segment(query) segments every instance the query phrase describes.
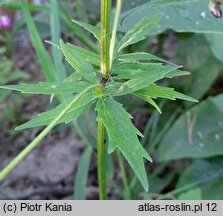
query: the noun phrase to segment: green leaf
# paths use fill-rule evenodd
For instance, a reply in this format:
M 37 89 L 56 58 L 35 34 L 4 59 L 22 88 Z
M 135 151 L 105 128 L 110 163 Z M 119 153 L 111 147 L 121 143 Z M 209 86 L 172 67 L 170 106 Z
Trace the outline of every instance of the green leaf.
M 173 88 L 166 87 L 155 85 L 157 84 L 152 84 L 147 87 L 138 91 L 134 92 L 134 94 L 140 97 L 141 96 L 147 98 L 152 98 L 156 99 L 158 97 L 164 98 L 172 100 L 179 99 L 195 102 L 199 102 L 198 101 L 191 97 L 175 91 L 174 90 Z
M 206 200 L 223 200 L 223 191 L 222 176 L 220 176 L 212 182 L 205 185 L 205 187 L 203 189 L 203 199 Z
M 131 27 L 133 25 L 143 18 L 146 17 L 152 16 L 161 12 L 163 16 L 162 17 L 159 23 L 159 28 L 154 29 L 147 34 L 149 35 L 154 35 L 159 34 L 167 30 L 167 29 L 171 29 L 177 32 L 185 32 L 208 33 L 214 33 L 223 34 L 223 19 L 216 20 L 211 14 L 208 8 L 209 0 L 184 1 L 178 1 L 179 5 L 176 1 L 169 2 L 171 1 L 166 1 L 166 4 L 156 4 L 157 0 L 150 2 L 137 7 L 123 14 L 122 19 L 123 20 L 120 26 L 120 31 L 124 31 L 124 32 L 128 31 Z M 176 4 L 169 4 L 174 3 Z
M 100 99 L 97 104 L 96 108 L 98 112 L 98 120 L 101 120 L 105 126 L 109 139 L 109 143 L 108 152 L 111 153 L 117 148 L 119 149 L 128 162 L 139 179 L 142 185 L 147 192 L 148 190 L 148 184 L 146 172 L 144 167 L 144 163 L 143 158 L 145 158 L 151 162 L 151 158 L 142 146 L 139 141 L 137 135 L 143 136 L 132 123 L 131 120 L 131 115 L 123 108 L 121 104 L 117 102 L 112 99 Z
M 223 67 L 223 64 L 216 60 L 211 51 L 208 43 L 203 35 L 195 35 L 184 41 L 178 48 L 178 57 L 182 63 L 182 64 L 187 66 L 187 70 L 191 71 L 191 75 L 187 77 L 183 80 L 185 88 L 188 94 L 195 98 L 200 99 L 207 93 L 214 82 L 218 76 Z M 202 52 L 202 58 L 200 57 Z
M 93 150 L 94 149 L 90 146 L 88 146 L 85 150 L 80 159 L 77 170 L 75 178 L 75 185 L 74 192 L 75 190 L 74 198 L 77 200 L 85 200 L 86 198 L 85 190 L 86 188 L 87 178 L 89 170 L 90 162 L 92 156 Z
M 69 27 L 72 33 L 77 36 L 80 41 L 81 41 L 87 46 L 93 50 L 97 52 L 98 52 L 98 47 L 96 45 L 88 36 L 83 30 L 82 32 L 82 28 L 77 24 L 71 21 L 69 15 L 64 13 L 61 9 L 59 14 L 64 23 Z
M 83 90 L 91 85 L 90 83 L 82 81 L 65 81 L 63 82 L 58 82 L 52 83 L 46 82 L 38 83 L 26 84 L 10 85 L 0 86 L 1 89 L 15 90 L 23 93 L 36 94 L 56 94 L 73 93 L 77 93 Z
M 54 44 L 58 44 L 60 40 L 61 31 L 60 30 L 59 10 L 58 5 L 58 1 L 56 0 L 51 0 L 50 3 L 50 17 L 51 37 L 52 41 Z M 53 57 L 54 62 L 58 81 L 63 81 L 66 77 L 66 73 L 65 68 L 63 64 L 63 59 L 61 51 L 59 50 L 54 46 L 52 47 Z
M 150 97 L 144 94 L 141 94 L 133 93 L 134 95 L 145 101 L 149 103 L 155 108 L 156 108 L 156 109 L 161 115 L 162 111 L 161 110 L 154 100 Z
M 177 184 L 177 188 L 183 187 L 186 185 L 190 184 L 197 185 L 207 183 L 212 181 L 222 176 L 223 170 L 223 162 L 222 158 L 218 158 L 208 161 L 202 160 L 198 160 L 194 162 L 185 170 L 183 174 L 181 174 L 180 178 Z
M 158 28 L 158 24 L 157 24 L 160 19 L 160 16 L 159 16 L 155 15 L 157 16 L 143 18 L 140 22 L 130 28 L 128 32 L 124 35 L 120 41 L 117 46 L 117 51 L 119 52 L 124 48 L 132 44 L 134 44 L 140 41 L 145 39 L 145 35 L 150 31 L 155 29 Z
M 202 200 L 202 192 L 200 188 L 198 187 L 193 189 L 192 189 L 179 195 L 177 199 L 180 200 Z
M 223 107 L 223 94 L 222 94 L 215 97 L 211 97 L 197 105 L 192 108 L 182 115 L 172 126 L 163 138 L 160 144 L 158 151 L 158 160 L 170 160 L 188 157 L 189 158 L 198 158 L 215 156 L 219 155 L 223 155 Z
M 67 50 L 69 50 L 69 51 L 72 55 L 76 55 L 79 54 L 83 59 L 84 57 L 84 60 L 94 65 L 99 66 L 100 66 L 100 58 L 99 54 L 97 54 L 88 50 L 84 49 L 84 48 L 73 45 L 74 44 L 67 43 Z
M 223 42 L 222 44 L 223 39 L 223 35 L 211 34 L 206 34 L 205 36 L 207 40 L 210 45 L 210 47 L 214 55 L 219 61 L 223 62 L 223 51 L 222 53 L 223 47 Z
M 26 0 L 21 0 L 21 7 L 24 14 L 24 17 L 28 27 L 32 41 L 42 69 L 42 71 L 46 79 L 51 82 L 55 82 L 56 80 L 55 70 L 50 58 L 45 48 L 42 43 L 40 36 L 38 32 L 35 24 L 30 14 L 29 9 L 25 1 Z
M 126 62 L 130 61 L 128 62 L 141 61 L 154 61 L 167 62 L 167 61 L 152 54 L 144 52 L 135 52 L 137 53 L 132 53 L 120 55 L 116 58 L 120 61 Z
M 22 4 L 24 3 L 17 2 L 19 3 L 15 2 L 5 2 L 7 3 L 2 3 L 2 7 L 7 9 L 16 10 L 20 10 L 22 8 Z M 34 4 L 27 4 L 27 5 L 30 10 L 39 11 L 48 11 L 48 8 L 47 7 Z
M 148 64 L 126 63 L 125 63 L 117 65 L 113 70 L 113 73 L 116 79 L 127 79 L 127 81 L 122 84 L 121 84 L 117 87 L 112 84 L 114 83 L 112 83 L 106 87 L 110 90 L 110 95 L 117 96 L 118 96 L 134 92 L 144 88 L 157 81 L 164 78 L 165 77 L 171 78 L 175 76 L 179 76 L 183 75 L 188 74 L 188 72 L 177 70 L 178 67 L 170 66 L 164 66 L 161 64 L 155 63 Z
M 58 124 L 62 123 L 66 123 L 66 124 L 75 119 L 81 115 L 92 105 L 96 98 L 96 94 L 94 91 L 90 91 L 80 96 L 76 95 L 70 98 L 65 100 L 59 105 L 53 109 L 40 114 L 35 118 L 17 127 L 16 130 L 22 130 L 28 128 L 37 127 L 47 125 L 51 123 L 55 117 L 56 116 L 63 110 L 72 102 L 76 96 L 78 98 L 75 102 L 69 109 L 60 119 L 57 123 Z
M 97 79 L 96 74 L 92 65 L 86 61 L 85 62 L 84 58 L 77 53 L 73 52 L 70 51 L 70 46 L 66 44 L 61 40 L 60 43 L 60 45 L 66 59 L 74 69 L 78 72 L 84 77 L 91 82 L 96 83 L 97 83 Z
M 81 26 L 88 31 L 93 34 L 96 39 L 100 42 L 100 29 L 97 28 L 97 27 L 90 25 L 90 24 L 75 20 L 72 20 L 72 21 L 80 26 Z

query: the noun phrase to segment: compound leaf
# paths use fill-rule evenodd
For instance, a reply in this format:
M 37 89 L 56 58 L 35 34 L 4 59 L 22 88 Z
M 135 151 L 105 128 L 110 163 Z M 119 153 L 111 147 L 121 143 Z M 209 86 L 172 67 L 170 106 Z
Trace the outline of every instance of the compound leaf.
M 73 120 L 75 119 L 85 112 L 95 100 L 96 98 L 96 94 L 94 91 L 90 91 L 80 96 L 76 95 L 66 100 L 59 105 L 53 109 L 49 111 L 44 112 L 40 114 L 35 118 L 17 127 L 16 130 L 20 130 L 28 128 L 30 128 L 47 125 L 51 123 L 55 117 L 56 116 L 69 105 L 72 100 L 74 100 L 74 97 L 78 97 L 74 104 L 71 107 L 61 118 L 57 123 L 57 124 L 64 123 L 68 123 Z
M 108 133 L 109 141 L 109 145 L 108 152 L 111 153 L 117 148 L 119 149 L 130 165 L 139 179 L 142 185 L 147 192 L 148 190 L 148 184 L 146 172 L 144 167 L 144 163 L 143 158 L 145 158 L 151 162 L 151 158 L 142 146 L 139 141 L 137 135 L 143 136 L 132 123 L 131 120 L 131 115 L 123 108 L 121 104 L 117 102 L 112 99 L 99 99 L 98 103 L 96 108 L 98 112 L 98 120 L 102 120 Z
M 75 20 L 72 20 L 72 21 L 85 29 L 94 35 L 94 36 L 100 43 L 100 29 L 99 29 L 96 27 L 90 24 Z
M 128 80 L 123 83 L 119 84 L 118 88 L 114 88 L 111 92 L 110 94 L 114 96 L 118 96 L 134 92 L 144 88 L 157 81 L 164 78 L 165 77 L 171 78 L 175 76 L 179 76 L 188 74 L 188 72 L 177 70 L 179 66 L 162 66 L 164 65 L 158 63 L 154 64 L 154 63 L 149 64 L 129 63 L 118 64 L 113 70 L 113 73 L 115 77 L 121 81 L 124 80 Z M 110 89 L 110 87 L 108 84 L 108 89 Z M 114 87 L 113 83 L 111 86 Z
M 150 31 L 155 29 L 158 28 L 158 22 L 160 18 L 160 16 L 158 15 L 156 15 L 152 17 L 147 17 L 143 18 L 140 22 L 131 27 L 128 32 L 124 35 L 118 44 L 117 49 L 119 53 L 123 48 L 124 48 L 132 44 L 134 44 L 140 41 L 145 39 L 145 35 Z
M 71 52 L 70 50 L 70 46 L 66 44 L 61 40 L 60 42 L 60 46 L 63 53 L 66 59 L 74 69 L 78 72 L 84 77 L 91 82 L 96 83 L 97 83 L 97 79 L 96 74 L 92 65 L 86 61 L 85 60 L 82 56 L 75 52 Z
M 137 53 L 132 53 L 124 54 L 120 55 L 117 57 L 119 61 L 125 62 L 140 61 L 154 61 L 167 62 L 167 61 L 154 55 L 150 53 L 142 52 L 135 52 Z
M 164 98 L 172 100 L 179 99 L 195 102 L 198 102 L 195 99 L 189 96 L 188 96 L 176 91 L 172 88 L 167 87 L 159 86 L 155 84 L 152 84 L 147 87 L 138 91 L 134 92 L 135 95 L 147 98 L 152 98 L 156 99 L 158 97 Z
M 67 44 L 67 48 L 73 56 L 74 55 L 78 54 L 81 55 L 84 59 L 84 60 L 94 65 L 99 66 L 100 66 L 100 56 L 97 54 L 91 51 L 85 49 L 81 47 L 68 43 Z
M 62 82 L 54 82 L 52 83 L 48 82 L 34 83 L 30 84 L 26 84 L 10 85 L 0 86 L 0 88 L 10 90 L 14 90 L 19 91 L 23 93 L 36 94 L 50 94 L 48 95 L 55 94 L 73 93 L 77 93 L 83 90 L 91 85 L 90 83 L 83 81 L 66 81 Z

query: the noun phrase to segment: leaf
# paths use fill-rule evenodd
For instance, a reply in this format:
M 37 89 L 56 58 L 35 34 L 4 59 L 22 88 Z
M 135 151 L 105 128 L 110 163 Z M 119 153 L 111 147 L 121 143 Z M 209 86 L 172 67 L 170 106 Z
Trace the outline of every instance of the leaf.
M 70 50 L 69 46 L 66 44 L 61 40 L 60 43 L 60 45 L 66 59 L 74 69 L 78 72 L 84 77 L 91 82 L 96 83 L 97 83 L 97 79 L 96 74 L 92 65 L 86 61 L 85 61 L 83 57 L 81 57 L 78 53 L 72 52 Z
M 192 184 L 196 185 L 200 184 L 209 183 L 217 178 L 222 176 L 223 170 L 223 162 L 222 158 L 218 158 L 208 161 L 202 160 L 198 160 L 194 162 L 185 170 L 183 174 L 181 174 L 180 178 L 177 184 L 177 188 L 184 187 L 185 185 Z
M 155 84 L 152 84 L 147 87 L 138 91 L 134 92 L 135 95 L 144 97 L 145 98 L 152 98 L 156 99 L 158 97 L 164 98 L 172 100 L 179 99 L 185 100 L 193 102 L 198 102 L 198 101 L 191 97 L 183 94 L 179 92 L 174 91 L 174 89 L 172 88 L 167 87 L 159 86 Z
M 100 29 L 97 28 L 97 27 L 90 25 L 90 24 L 75 20 L 72 20 L 72 21 L 80 26 L 81 26 L 88 31 L 93 34 L 96 39 L 100 42 Z
M 6 9 L 16 10 L 20 10 L 22 6 L 23 3 L 17 2 L 4 2 L 6 3 L 2 3 L 2 7 Z M 48 11 L 48 8 L 47 7 L 34 4 L 32 4 L 28 3 L 27 5 L 30 10 L 43 11 Z
M 156 103 L 152 98 L 142 94 L 133 93 L 134 95 L 145 101 L 149 103 L 155 108 L 156 108 L 157 111 L 161 114 L 162 113 L 159 107 Z
M 154 61 L 167 62 L 167 61 L 152 54 L 144 52 L 138 52 L 134 53 L 124 54 L 118 56 L 117 59 L 120 61 L 126 62 L 130 61 L 128 62 L 139 61 Z
M 72 32 L 73 33 L 87 46 L 92 49 L 96 51 L 98 51 L 98 47 L 95 44 L 88 36 L 84 31 L 83 32 L 80 26 L 76 24 L 71 21 L 69 15 L 65 14 L 61 9 L 59 14 L 61 18 L 67 26 L 68 27 L 69 27 Z
M 155 63 L 148 64 L 126 63 L 122 63 L 124 64 L 120 64 L 113 69 L 113 74 L 117 76 L 114 78 L 121 79 L 127 79 L 127 81 L 122 84 L 119 85 L 117 89 L 112 83 L 106 88 L 110 90 L 110 95 L 117 96 L 118 96 L 134 92 L 144 88 L 157 81 L 164 78 L 165 77 L 171 78 L 175 76 L 179 76 L 188 74 L 188 72 L 177 70 L 178 67 L 170 66 L 164 66 L 161 64 Z
M 60 30 L 59 10 L 58 5 L 58 1 L 56 0 L 51 0 L 50 3 L 50 16 L 51 38 L 53 43 L 58 44 L 60 40 L 61 31 Z M 61 51 L 57 49 L 57 48 L 53 46 L 52 49 L 53 54 L 53 58 L 55 66 L 57 78 L 58 81 L 63 81 L 66 77 L 66 73 L 65 68 L 63 64 L 63 59 Z
M 88 173 L 89 171 L 90 161 L 92 156 L 93 150 L 94 149 L 90 146 L 88 146 L 85 150 L 80 159 L 77 170 L 75 178 L 75 185 L 74 192 L 75 190 L 74 198 L 77 200 L 85 200 L 86 198 L 85 192 L 87 180 Z
M 50 94 L 48 95 L 55 94 L 73 93 L 77 93 L 83 90 L 91 85 L 90 83 L 82 81 L 63 81 L 65 82 L 60 82 L 50 83 L 46 82 L 38 83 L 26 84 L 10 85 L 0 86 L 1 89 L 15 90 L 23 93 L 36 94 Z
M 131 121 L 131 115 L 123 108 L 121 104 L 117 102 L 112 99 L 99 99 L 96 109 L 98 112 L 98 116 L 97 120 L 101 120 L 105 126 L 109 138 L 109 142 L 108 153 L 112 153 L 117 147 L 119 149 L 128 162 L 139 179 L 142 185 L 147 192 L 148 190 L 148 184 L 146 172 L 144 166 L 143 157 L 150 161 L 151 161 L 151 158 L 145 150 L 141 145 L 138 139 L 137 135 L 143 136 L 134 126 Z
M 99 55 L 95 53 L 85 49 L 81 47 L 76 46 L 72 44 L 68 43 L 67 46 L 67 50 L 69 50 L 70 54 L 74 55 L 79 54 L 83 59 L 84 57 L 84 60 L 94 65 L 99 66 L 100 66 L 100 57 Z
M 202 192 L 200 188 L 198 187 L 193 189 L 192 189 L 179 195 L 177 199 L 180 200 L 202 200 Z
M 208 8 L 209 0 L 184 1 L 178 1 L 179 5 L 176 1 L 166 1 L 166 4 L 161 4 L 159 5 L 157 0 L 153 1 L 150 1 L 127 12 L 122 15 L 122 22 L 119 29 L 120 31 L 125 32 L 129 30 L 131 26 L 138 22 L 145 17 L 149 17 L 162 12 L 162 17 L 159 23 L 159 28 L 154 29 L 148 32 L 148 35 L 156 35 L 161 33 L 167 30 L 167 29 L 171 29 L 177 32 L 187 32 L 204 33 L 208 33 L 223 34 L 223 19 L 216 20 L 211 14 Z M 169 4 L 174 3 L 176 4 Z M 162 1 L 165 2 L 165 0 Z
M 210 47 L 214 55 L 219 61 L 223 62 L 223 52 L 222 54 L 223 46 L 222 41 L 223 39 L 223 35 L 211 34 L 206 34 L 205 36 L 207 40 L 210 45 Z
M 198 158 L 215 156 L 219 155 L 223 155 L 223 107 L 223 93 L 215 97 L 211 97 L 197 105 L 192 108 L 182 115 L 172 126 L 161 141 L 158 151 L 158 160 L 161 161 L 166 160 L 170 160 L 182 158 Z
M 63 110 L 73 101 L 75 97 L 78 97 L 74 104 L 69 109 L 60 119 L 57 123 L 58 124 L 62 123 L 66 123 L 66 124 L 75 119 L 81 115 L 92 105 L 96 98 L 96 93 L 93 91 L 89 91 L 81 96 L 77 95 L 65 100 L 59 105 L 53 109 L 49 111 L 43 112 L 33 119 L 17 127 L 16 130 L 21 130 L 29 128 L 37 127 L 47 125 L 51 123 L 55 117 L 56 116 Z
M 195 98 L 200 99 L 207 93 L 214 82 L 218 76 L 221 70 L 222 70 L 223 64 L 216 60 L 211 51 L 208 44 L 203 35 L 195 35 L 184 41 L 179 47 L 178 52 L 178 57 L 181 60 L 182 64 L 187 66 L 187 70 L 191 71 L 191 75 L 187 77 L 183 80 L 185 88 L 188 94 Z M 200 57 L 202 52 L 202 58 Z
M 155 29 L 158 28 L 158 24 L 157 24 L 160 19 L 160 16 L 159 16 L 155 15 L 157 16 L 143 18 L 140 22 L 130 28 L 128 32 L 124 35 L 120 41 L 117 46 L 117 51 L 119 52 L 124 48 L 132 44 L 134 44 L 140 41 L 145 39 L 145 35 L 150 31 Z
M 203 187 L 203 199 L 206 200 L 223 200 L 223 191 L 222 176 L 220 176 L 212 182 L 209 183 L 204 186 L 206 187 Z
M 45 48 L 42 43 L 40 36 L 36 28 L 36 26 L 30 14 L 29 9 L 25 1 L 26 0 L 21 0 L 21 7 L 24 14 L 24 18 L 25 18 L 32 41 L 42 69 L 42 71 L 47 81 L 54 82 L 56 81 L 56 77 L 54 67 L 48 54 Z

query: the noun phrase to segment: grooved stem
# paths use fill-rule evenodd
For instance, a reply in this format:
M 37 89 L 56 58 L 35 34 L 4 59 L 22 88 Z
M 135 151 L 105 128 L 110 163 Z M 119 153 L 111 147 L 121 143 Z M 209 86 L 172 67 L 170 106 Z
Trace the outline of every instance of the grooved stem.
M 102 75 L 106 78 L 108 76 L 110 64 L 110 24 L 111 3 L 111 0 L 101 0 L 101 33 L 100 37 L 101 41 L 101 71 Z
M 98 174 L 99 192 L 99 199 L 101 200 L 105 200 L 107 199 L 106 184 L 106 148 L 105 139 L 106 133 L 105 128 L 102 121 L 100 119 L 98 122 Z
M 101 78 L 103 78 L 107 79 L 109 74 L 110 60 L 110 22 L 111 4 L 111 0 L 101 0 L 101 33 L 100 37 L 101 51 Z M 106 136 L 106 130 L 101 120 L 99 120 L 98 123 L 98 173 L 99 195 L 99 200 L 103 200 L 107 199 L 106 184 L 106 144 L 105 140 Z M 102 94 L 103 88 L 102 86 L 100 92 L 99 90 L 99 94 Z

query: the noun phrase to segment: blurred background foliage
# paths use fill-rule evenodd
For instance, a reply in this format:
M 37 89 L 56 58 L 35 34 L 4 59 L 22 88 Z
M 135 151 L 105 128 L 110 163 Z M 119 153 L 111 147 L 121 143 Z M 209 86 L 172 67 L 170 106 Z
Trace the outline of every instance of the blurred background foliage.
M 153 32 L 144 41 L 130 47 L 126 52 L 139 51 L 147 51 L 178 65 L 183 65 L 183 69 L 191 72 L 190 76 L 170 80 L 160 81 L 163 86 L 170 86 L 199 100 L 199 104 L 181 101 L 168 101 L 164 99 L 157 100 L 163 114 L 160 114 L 152 107 L 139 101 L 133 97 L 121 100 L 134 117 L 134 124 L 143 132 L 144 137 L 141 141 L 147 150 L 152 153 L 154 162 L 146 165 L 150 187 L 149 193 L 144 193 L 138 181 L 120 154 L 108 155 L 108 171 L 109 195 L 111 199 L 223 199 L 223 60 L 223 19 L 216 19 L 212 17 L 208 9 L 208 0 L 161 1 L 157 0 L 123 0 L 123 6 L 121 19 L 119 27 L 119 36 L 145 16 L 150 16 L 158 13 L 162 16 L 159 29 Z M 69 77 L 73 72 L 69 65 L 64 61 L 60 52 L 55 46 L 50 46 L 46 41 L 57 44 L 61 37 L 66 41 L 93 51 L 98 52 L 98 44 L 92 42 L 91 37 L 70 19 L 80 20 L 99 26 L 100 16 L 100 0 L 29 1 L 29 8 L 23 7 L 19 1 L 0 1 L 0 85 L 12 84 L 20 82 L 61 81 L 68 77 L 72 79 L 78 79 L 78 75 L 74 77 Z M 83 139 L 83 143 L 77 146 L 75 155 L 76 160 L 69 164 L 66 160 L 66 154 L 51 176 L 53 183 L 47 178 L 40 177 L 41 173 L 33 177 L 32 170 L 38 170 L 38 164 L 34 163 L 35 169 L 22 166 L 0 185 L 1 191 L 1 198 L 17 199 L 41 199 L 52 198 L 97 199 L 97 183 L 95 157 L 96 139 L 97 134 L 94 109 L 89 112 L 70 125 L 57 127 L 53 133 L 55 138 L 47 138 L 46 142 L 53 143 L 60 139 L 66 149 L 65 136 L 70 138 L 75 142 L 80 142 L 77 137 L 70 136 L 73 132 Z M 0 97 L 0 123 L 2 127 L 0 134 L 0 152 L 1 168 L 25 146 L 26 141 L 32 139 L 40 130 L 19 133 L 12 130 L 18 125 L 36 114 L 57 104 L 57 100 L 61 100 L 64 96 L 59 97 L 50 104 L 50 98 L 33 96 L 27 98 L 15 93 L 1 90 Z M 2 16 L 8 16 L 12 21 L 9 26 L 3 26 Z M 36 152 L 33 158 L 41 156 L 41 152 Z M 52 154 L 51 167 L 56 159 Z M 19 177 L 20 181 L 15 180 Z

